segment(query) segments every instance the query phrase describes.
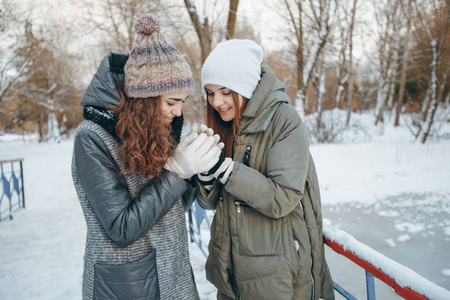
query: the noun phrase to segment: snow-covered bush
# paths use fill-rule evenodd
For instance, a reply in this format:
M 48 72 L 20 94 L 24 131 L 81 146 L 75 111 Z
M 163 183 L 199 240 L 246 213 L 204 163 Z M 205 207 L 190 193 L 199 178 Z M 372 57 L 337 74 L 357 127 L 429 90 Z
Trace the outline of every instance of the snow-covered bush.
M 335 143 L 345 141 L 352 141 L 358 138 L 368 139 L 370 136 L 367 129 L 366 123 L 361 120 L 367 116 L 367 114 L 359 115 L 353 113 L 349 126 L 346 125 L 347 111 L 337 109 L 322 111 L 320 117 L 318 112 L 306 115 L 304 120 L 309 131 L 310 138 L 312 143 Z

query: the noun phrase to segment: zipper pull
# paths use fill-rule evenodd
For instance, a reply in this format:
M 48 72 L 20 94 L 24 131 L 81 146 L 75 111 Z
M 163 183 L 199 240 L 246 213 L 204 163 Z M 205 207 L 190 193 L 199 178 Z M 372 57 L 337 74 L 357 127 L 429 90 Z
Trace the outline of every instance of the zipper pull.
M 239 201 L 235 201 L 235 205 L 237 208 L 237 213 L 240 213 L 241 212 L 240 205 Z
M 219 204 L 220 208 L 222 208 L 223 198 L 222 194 L 220 197 L 219 195 Z

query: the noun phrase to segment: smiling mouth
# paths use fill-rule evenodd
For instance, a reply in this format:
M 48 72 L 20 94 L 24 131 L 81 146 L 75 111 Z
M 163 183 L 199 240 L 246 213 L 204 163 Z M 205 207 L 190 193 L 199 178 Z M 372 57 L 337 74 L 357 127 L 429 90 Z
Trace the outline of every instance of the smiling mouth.
M 224 114 L 230 111 L 231 109 L 231 107 L 223 109 L 217 109 L 217 110 L 220 114 Z

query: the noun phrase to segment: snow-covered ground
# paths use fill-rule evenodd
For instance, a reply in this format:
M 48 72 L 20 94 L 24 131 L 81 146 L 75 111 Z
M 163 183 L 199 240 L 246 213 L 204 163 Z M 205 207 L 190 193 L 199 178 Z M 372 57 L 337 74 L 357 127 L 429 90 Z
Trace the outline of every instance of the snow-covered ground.
M 432 141 L 424 145 L 412 141 L 410 134 L 403 128 L 395 130 L 387 125 L 382 136 L 376 130 L 355 141 L 328 145 L 312 145 L 311 149 L 319 175 L 325 222 L 347 232 L 362 242 L 448 290 L 450 286 L 450 140 Z M 26 209 L 15 211 L 13 220 L 0 221 L 0 299 L 10 300 L 19 299 L 80 299 L 85 233 L 85 223 L 72 182 L 70 171 L 73 139 L 64 140 L 60 143 L 37 144 L 33 139 L 15 140 L 13 136 L 1 136 L 0 141 L 0 160 L 24 157 Z M 327 258 L 334 280 L 358 297 L 365 299 L 365 286 L 364 271 L 328 249 Z M 191 259 L 198 286 L 202 299 L 215 299 L 215 288 L 205 280 L 204 267 L 205 258 L 193 242 L 190 246 Z M 378 299 L 400 299 L 390 288 L 377 281 Z M 7 200 L 3 199 L 0 210 L 4 210 Z

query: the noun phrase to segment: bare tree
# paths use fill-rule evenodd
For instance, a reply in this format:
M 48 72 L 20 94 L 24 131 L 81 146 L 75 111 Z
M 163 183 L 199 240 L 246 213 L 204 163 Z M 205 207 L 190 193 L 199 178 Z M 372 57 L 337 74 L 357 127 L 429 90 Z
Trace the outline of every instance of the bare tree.
M 237 15 L 239 0 L 232 0 L 224 2 L 225 7 L 229 5 L 227 21 L 225 27 L 221 21 L 223 9 L 219 8 L 220 4 L 219 1 L 207 2 L 203 3 L 204 7 L 208 6 L 208 13 L 205 9 L 199 10 L 196 5 L 194 0 L 184 0 L 185 7 L 188 13 L 191 25 L 194 29 L 200 50 L 200 60 L 198 64 L 195 63 L 191 65 L 195 71 L 193 76 L 200 80 L 200 71 L 202 66 L 212 49 L 214 40 L 232 39 L 235 32 Z M 193 100 L 196 104 L 196 115 L 200 115 L 200 120 L 204 115 L 204 107 L 201 93 Z M 191 59 L 195 57 L 192 55 Z
M 15 120 L 26 121 L 29 119 L 37 123 L 39 129 L 40 141 L 46 141 L 52 139 L 59 140 L 60 136 L 60 124 L 57 117 L 61 120 L 65 112 L 70 112 L 77 108 L 82 94 L 81 89 L 77 88 L 79 85 L 75 82 L 80 76 L 76 69 L 76 64 L 72 63 L 80 58 L 72 55 L 67 52 L 64 46 L 64 42 L 60 37 L 66 37 L 68 32 L 64 30 L 63 32 L 59 31 L 59 27 L 55 24 L 48 27 L 51 31 L 38 30 L 35 32 L 32 25 L 28 26 L 26 38 L 28 44 L 32 44 L 41 53 L 39 57 L 23 71 L 20 86 L 11 87 L 11 91 L 14 96 L 14 102 L 20 109 L 15 115 Z M 26 60 L 29 55 L 27 51 L 19 51 L 15 52 L 19 59 Z M 45 133 L 45 121 L 47 121 L 46 128 L 48 133 Z M 42 45 L 50 45 L 54 46 L 43 47 Z M 28 110 L 34 110 L 37 112 L 31 112 Z
M 106 51 L 112 51 L 126 53 L 132 49 L 133 42 L 135 37 L 133 28 L 136 17 L 145 13 L 150 13 L 157 15 L 166 8 L 161 0 L 109 0 L 93 2 L 88 0 L 76 1 L 79 7 L 81 1 L 82 7 L 85 11 L 83 15 L 84 19 L 85 36 L 93 36 L 93 34 L 99 34 L 97 39 L 94 42 L 97 49 L 99 44 L 103 45 L 100 49 L 102 54 Z
M 334 12 L 332 8 L 335 2 L 330 0 L 281 0 L 277 3 L 267 2 L 266 6 L 273 10 L 280 18 L 284 20 L 290 30 L 280 32 L 286 32 L 284 38 L 290 45 L 294 52 L 297 89 L 296 96 L 293 102 L 302 117 L 306 111 L 307 113 L 309 108 L 307 94 L 307 89 L 311 84 L 314 78 L 316 72 L 321 73 L 319 65 L 323 54 L 323 51 L 328 42 L 334 25 L 333 14 Z
M 216 34 L 210 20 L 212 19 L 206 12 L 202 14 L 198 11 L 194 0 L 184 0 L 185 6 L 187 10 L 193 27 L 197 35 L 201 51 L 201 63 L 202 65 L 211 51 L 212 47 L 213 35 Z M 228 18 L 225 33 L 223 36 L 227 39 L 232 39 L 235 30 L 235 26 L 239 0 L 229 0 Z M 217 6 L 218 5 L 217 1 L 214 1 L 213 6 Z
M 354 92 L 353 83 L 354 79 L 353 62 L 353 39 L 355 20 L 357 4 L 358 0 L 353 0 L 353 4 L 351 12 L 351 20 L 349 26 L 349 55 L 348 70 L 349 78 L 348 82 L 347 101 L 347 114 L 346 125 L 348 126 L 350 122 L 350 118 L 352 109 L 353 94 Z
M 378 59 L 377 63 L 379 72 L 377 98 L 376 117 L 375 125 L 384 121 L 384 113 L 386 107 L 391 107 L 393 102 L 393 95 L 395 84 L 398 60 L 399 43 L 400 39 L 399 34 L 399 30 L 401 26 L 402 16 L 399 2 L 397 0 L 393 1 L 373 1 L 374 6 L 377 26 L 377 39 L 376 43 L 378 44 L 377 59 Z
M 428 40 L 431 54 L 429 94 L 429 101 L 425 101 L 423 121 L 420 132 L 419 139 L 422 143 L 425 143 L 431 131 L 438 106 L 443 99 L 444 87 L 446 81 L 448 70 L 448 66 L 442 70 L 437 70 L 441 66 L 440 62 L 444 49 L 445 41 L 450 23 L 450 8 L 446 1 L 432 0 L 413 0 L 412 3 L 415 13 L 416 18 L 413 20 L 415 29 L 415 35 L 418 41 Z M 424 37 L 420 36 L 419 32 L 425 32 Z
M 39 48 L 25 37 L 30 34 L 31 26 L 30 16 L 33 8 L 17 5 L 8 0 L 1 0 L 0 11 L 0 38 L 2 41 L 0 48 L 0 103 L 3 101 L 6 94 L 15 83 L 21 79 L 28 66 L 40 56 L 47 46 L 44 44 Z M 19 55 L 19 53 L 26 54 L 27 55 Z
M 238 4 L 239 6 L 239 0 L 230 0 L 230 7 L 228 17 L 226 34 L 226 38 L 227 40 L 232 39 L 235 31 L 235 27 L 237 14 Z
M 211 51 L 212 43 L 212 38 L 210 28 L 209 19 L 209 15 L 200 16 L 194 3 L 194 1 L 190 0 L 184 0 L 186 8 L 188 11 L 190 19 L 197 35 L 201 51 L 201 63 L 202 65 Z
M 346 124 L 348 127 L 352 110 L 352 106 L 354 91 L 354 83 L 355 77 L 353 48 L 354 50 L 354 35 L 356 23 L 356 16 L 358 8 L 358 0 L 342 0 L 336 3 L 336 13 L 339 17 L 337 26 L 339 34 L 338 38 L 339 38 L 341 45 L 339 52 L 336 69 L 337 84 L 338 84 L 336 91 L 336 107 L 341 107 L 347 110 Z M 347 99 L 342 99 L 345 95 Z M 346 89 L 346 94 L 344 92 Z
M 406 83 L 406 76 L 409 58 L 410 49 L 411 29 L 411 24 L 408 18 L 411 14 L 411 4 L 409 0 L 406 3 L 406 9 L 405 4 L 402 0 L 400 1 L 402 10 L 406 17 L 407 21 L 406 26 L 407 30 L 404 39 L 403 48 L 403 52 L 401 60 L 401 69 L 399 89 L 399 94 L 397 99 L 397 103 L 395 119 L 394 124 L 395 127 L 399 126 L 400 113 L 402 109 Z
M 298 0 L 293 2 L 288 0 L 284 0 L 285 6 L 288 12 L 288 21 L 295 35 L 296 44 L 294 45 L 295 49 L 296 66 L 297 76 L 297 90 L 296 97 L 293 104 L 294 104 L 302 117 L 304 117 L 305 107 L 306 84 L 303 77 L 304 71 L 304 49 L 303 26 L 303 13 L 304 15 L 303 6 L 303 0 Z

